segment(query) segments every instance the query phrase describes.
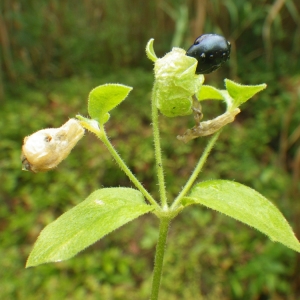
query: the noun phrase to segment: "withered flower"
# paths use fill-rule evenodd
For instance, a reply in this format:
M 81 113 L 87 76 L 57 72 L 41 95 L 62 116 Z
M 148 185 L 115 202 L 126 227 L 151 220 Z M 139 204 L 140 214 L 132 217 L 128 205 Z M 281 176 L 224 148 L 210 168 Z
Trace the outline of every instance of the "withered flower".
M 71 119 L 59 128 L 51 128 L 40 130 L 25 138 L 22 148 L 22 153 L 21 157 L 22 163 L 22 169 L 34 172 L 34 173 L 48 171 L 54 168 L 63 160 L 67 157 L 72 149 L 76 144 L 84 135 L 84 129 L 77 120 Z

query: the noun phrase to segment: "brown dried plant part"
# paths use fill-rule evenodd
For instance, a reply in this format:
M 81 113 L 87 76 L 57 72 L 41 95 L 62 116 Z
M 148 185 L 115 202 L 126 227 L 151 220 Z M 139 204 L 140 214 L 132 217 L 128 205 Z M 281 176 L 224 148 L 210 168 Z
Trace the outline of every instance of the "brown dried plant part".
M 227 124 L 233 122 L 237 114 L 240 113 L 240 109 L 236 107 L 233 111 L 229 111 L 211 120 L 200 122 L 199 125 L 194 126 L 193 128 L 189 129 L 182 135 L 177 136 L 177 140 L 178 139 L 186 143 L 189 141 L 198 137 L 211 135 L 212 134 L 216 132 Z

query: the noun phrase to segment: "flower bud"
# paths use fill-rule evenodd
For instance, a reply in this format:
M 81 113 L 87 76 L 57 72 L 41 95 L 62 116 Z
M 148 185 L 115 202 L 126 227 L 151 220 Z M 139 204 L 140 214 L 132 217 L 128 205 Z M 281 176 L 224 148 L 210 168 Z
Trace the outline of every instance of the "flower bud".
M 154 96 L 157 102 L 156 103 L 157 107 L 165 116 L 172 117 L 188 115 L 192 113 L 192 96 L 198 92 L 204 80 L 204 75 L 195 75 L 197 64 L 197 60 L 192 57 L 186 56 L 186 51 L 180 48 L 174 47 L 171 52 L 167 53 L 164 57 L 156 60 L 154 69 L 155 75 L 155 81 Z
M 72 149 L 76 144 L 84 135 L 84 129 L 76 119 L 71 119 L 59 128 L 49 128 L 38 131 L 24 139 L 24 143 L 22 147 L 22 155 L 21 155 L 23 170 L 28 170 L 36 173 L 50 170 L 54 168 L 63 160 L 67 157 Z

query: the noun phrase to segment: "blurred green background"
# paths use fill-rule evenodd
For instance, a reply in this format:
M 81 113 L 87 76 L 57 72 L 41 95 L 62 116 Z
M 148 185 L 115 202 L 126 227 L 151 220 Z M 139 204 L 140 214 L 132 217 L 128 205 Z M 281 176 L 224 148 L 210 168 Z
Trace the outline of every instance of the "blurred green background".
M 146 187 L 156 196 L 156 180 L 153 167 L 150 109 L 151 88 L 153 80 L 152 63 L 146 59 L 144 48 L 149 38 L 154 38 L 156 54 L 161 57 L 175 45 L 187 49 L 199 34 L 212 32 L 224 35 L 232 44 L 231 60 L 219 70 L 206 76 L 206 83 L 222 88 L 225 77 L 247 84 L 268 83 L 268 89 L 242 106 L 242 113 L 224 130 L 201 175 L 201 180 L 218 178 L 235 180 L 253 187 L 271 200 L 283 213 L 300 238 L 300 55 L 300 2 L 296 0 L 253 0 L 245 1 L 223 0 L 152 0 L 84 0 L 80 1 L 56 0 L 0 0 L 0 104 L 0 182 L 0 299 L 147 299 L 149 295 L 154 252 L 157 235 L 158 220 L 151 215 L 144 216 L 112 233 L 69 261 L 24 269 L 26 259 L 40 231 L 61 214 L 83 200 L 96 188 L 114 186 L 131 186 L 130 182 L 117 167 L 101 143 L 91 134 L 86 135 L 63 163 L 55 171 L 35 174 L 21 171 L 20 152 L 23 138 L 37 130 L 48 127 L 58 127 L 76 114 L 87 115 L 86 101 L 89 91 L 95 86 L 109 82 L 123 83 L 135 87 L 128 99 L 113 111 L 111 119 L 107 124 L 108 133 L 119 152 Z M 300 299 L 300 255 L 272 241 L 261 234 L 227 217 L 201 207 L 192 206 L 175 219 L 170 231 L 160 299 L 260 299 Z M 176 135 L 182 133 L 193 124 L 192 117 L 170 119 L 161 117 L 160 122 L 169 197 L 175 196 L 186 181 L 207 142 L 207 138 L 194 140 L 186 145 L 176 139 Z M 221 104 L 207 101 L 203 108 L 206 118 L 214 117 L 225 109 Z

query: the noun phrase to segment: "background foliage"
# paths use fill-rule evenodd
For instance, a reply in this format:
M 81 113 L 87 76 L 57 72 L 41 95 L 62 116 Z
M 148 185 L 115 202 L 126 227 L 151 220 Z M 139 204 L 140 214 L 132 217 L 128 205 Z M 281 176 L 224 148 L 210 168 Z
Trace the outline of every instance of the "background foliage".
M 222 134 L 201 176 L 201 180 L 218 178 L 235 180 L 253 187 L 275 203 L 291 223 L 300 239 L 300 105 L 300 59 L 300 3 L 295 0 L 206 1 L 186 0 L 122 1 L 102 0 L 86 0 L 78 2 L 53 0 L 3 0 L 0 4 L 0 97 L 1 101 L 0 120 L 0 200 L 0 261 L 1 299 L 146 299 L 149 294 L 153 256 L 156 239 L 157 220 L 151 216 L 145 216 L 111 234 L 70 261 L 24 270 L 26 258 L 41 229 L 62 213 L 84 199 L 94 190 L 100 187 L 119 186 L 132 186 L 126 177 L 119 171 L 102 145 L 91 134 L 85 137 L 61 166 L 52 172 L 36 174 L 21 172 L 20 151 L 23 137 L 44 127 L 57 127 L 79 112 L 87 116 L 86 104 L 88 93 L 93 87 L 106 82 L 118 82 L 135 87 L 130 97 L 116 109 L 107 125 L 107 131 L 118 150 L 147 188 L 155 193 L 149 102 L 153 77 L 151 63 L 146 59 L 144 48 L 149 38 L 154 37 L 156 53 L 161 56 L 174 45 L 186 48 L 203 32 L 215 32 L 225 35 L 232 44 L 231 60 L 221 70 L 206 76 L 206 82 L 221 88 L 225 77 L 249 84 L 268 83 L 268 89 L 243 106 L 241 115 Z M 300 295 L 300 256 L 285 247 L 273 243 L 259 233 L 219 214 L 192 206 L 178 217 L 171 228 L 161 295 L 162 299 L 297 299 Z M 160 123 L 170 197 L 176 195 L 190 173 L 206 142 L 206 138 L 194 140 L 185 146 L 174 137 L 193 124 L 192 118 L 162 119 Z M 223 112 L 222 104 L 208 101 L 204 107 L 205 117 L 209 118 Z

